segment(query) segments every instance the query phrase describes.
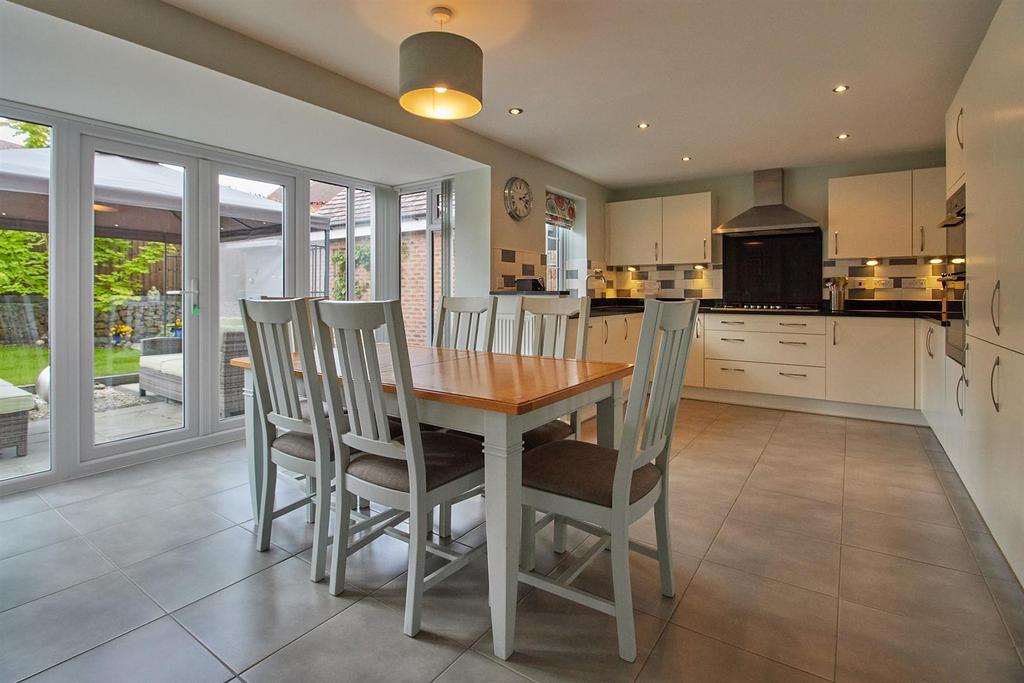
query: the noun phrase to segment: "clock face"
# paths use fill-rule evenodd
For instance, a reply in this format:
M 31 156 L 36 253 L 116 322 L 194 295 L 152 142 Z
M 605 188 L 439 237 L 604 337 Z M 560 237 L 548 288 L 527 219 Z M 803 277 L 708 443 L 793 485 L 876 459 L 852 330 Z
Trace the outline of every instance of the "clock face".
M 506 182 L 504 193 L 505 208 L 508 213 L 514 220 L 521 221 L 529 215 L 532 209 L 533 203 L 533 196 L 532 191 L 529 185 L 524 179 L 517 177 L 512 177 Z

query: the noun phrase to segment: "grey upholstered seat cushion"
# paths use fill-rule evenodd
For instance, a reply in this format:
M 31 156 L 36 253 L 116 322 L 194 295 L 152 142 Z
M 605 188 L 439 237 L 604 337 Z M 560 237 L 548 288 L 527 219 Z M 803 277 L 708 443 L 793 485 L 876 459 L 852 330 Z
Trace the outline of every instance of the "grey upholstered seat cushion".
M 541 446 L 524 454 L 522 479 L 523 486 L 556 494 L 606 507 L 611 507 L 613 481 L 618 454 L 616 450 L 581 441 L 562 440 Z M 630 490 L 630 503 L 634 503 L 652 490 L 660 482 L 660 472 L 653 464 L 647 463 L 633 472 Z
M 271 447 L 293 457 L 311 461 L 315 461 L 315 449 L 312 435 L 296 432 L 286 432 L 279 436 L 272 442 Z M 392 438 L 400 438 L 402 434 L 402 428 L 401 421 L 397 418 L 388 417 L 388 421 L 391 432 Z M 333 441 L 329 440 L 331 460 L 334 460 Z M 305 404 L 303 404 L 303 414 L 305 414 Z
M 421 435 L 424 452 L 426 490 L 432 490 L 482 468 L 485 464 L 479 442 L 455 434 L 442 432 L 426 432 Z M 408 461 L 367 454 L 354 458 L 348 469 L 349 475 L 389 489 L 409 492 Z
M 523 433 L 524 451 L 528 451 L 551 442 L 565 439 L 573 433 L 570 425 L 560 420 L 555 420 Z M 484 438 L 479 435 L 460 432 L 451 432 L 481 442 Z

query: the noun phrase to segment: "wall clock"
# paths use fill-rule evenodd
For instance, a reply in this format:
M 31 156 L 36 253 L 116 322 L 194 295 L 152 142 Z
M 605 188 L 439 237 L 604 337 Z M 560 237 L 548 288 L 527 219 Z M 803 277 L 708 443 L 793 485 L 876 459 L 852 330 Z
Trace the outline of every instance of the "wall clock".
M 529 184 L 522 178 L 513 176 L 509 178 L 505 185 L 504 192 L 504 200 L 505 208 L 509 216 L 517 221 L 522 221 L 530 214 L 533 204 L 533 194 Z

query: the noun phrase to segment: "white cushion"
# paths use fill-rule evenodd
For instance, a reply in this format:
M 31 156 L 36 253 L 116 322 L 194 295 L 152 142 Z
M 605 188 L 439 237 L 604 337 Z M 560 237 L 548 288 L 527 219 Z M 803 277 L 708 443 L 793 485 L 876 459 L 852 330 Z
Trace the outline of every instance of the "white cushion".
M 141 356 L 139 362 L 141 367 L 163 374 L 180 378 L 183 377 L 183 353 L 173 353 L 171 354 L 156 354 Z
M 35 401 L 32 394 L 19 388 L 4 380 L 0 379 L 0 414 L 7 414 L 32 410 L 35 408 Z

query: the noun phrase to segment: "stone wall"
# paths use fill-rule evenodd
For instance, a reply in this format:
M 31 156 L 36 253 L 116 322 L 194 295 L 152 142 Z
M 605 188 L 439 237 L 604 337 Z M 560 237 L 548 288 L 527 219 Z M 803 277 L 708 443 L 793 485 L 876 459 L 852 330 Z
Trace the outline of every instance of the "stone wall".
M 180 304 L 176 301 L 143 300 L 127 302 L 107 312 L 96 314 L 94 321 L 94 333 L 97 344 L 109 343 L 110 330 L 113 325 L 123 323 L 133 327 L 132 341 L 136 342 L 146 337 L 160 335 L 165 324 L 172 323 L 181 316 Z M 48 299 L 34 295 L 0 295 L 0 344 L 32 344 L 48 340 Z
M 33 344 L 48 337 L 48 299 L 35 295 L 0 295 L 0 344 Z
M 181 308 L 176 296 L 173 301 L 153 300 L 130 301 L 108 311 L 96 314 L 94 328 L 96 344 L 103 344 L 109 341 L 111 328 L 116 324 L 126 324 L 134 328 L 130 341 L 137 342 L 143 338 L 160 335 L 165 324 L 171 324 L 181 317 Z

